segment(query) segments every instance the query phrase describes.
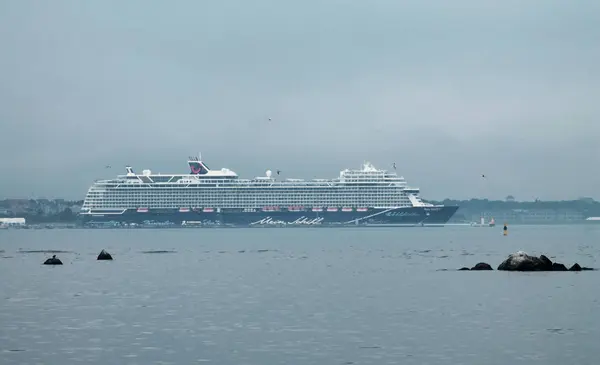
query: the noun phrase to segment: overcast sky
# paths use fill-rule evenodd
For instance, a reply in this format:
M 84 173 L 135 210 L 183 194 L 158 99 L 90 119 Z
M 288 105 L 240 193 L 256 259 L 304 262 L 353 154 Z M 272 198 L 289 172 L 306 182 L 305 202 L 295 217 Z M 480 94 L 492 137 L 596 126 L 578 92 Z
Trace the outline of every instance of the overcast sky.
M 59 197 L 82 199 L 93 180 L 122 173 L 126 164 L 163 173 L 188 171 L 187 157 L 201 152 L 210 168 L 228 167 L 244 177 L 263 175 L 266 169 L 281 169 L 285 177 L 314 178 L 336 177 L 342 168 L 360 167 L 364 159 L 389 170 L 393 162 L 411 185 L 420 187 L 424 198 L 515 197 L 520 200 L 576 198 L 582 196 L 600 197 L 600 2 L 539 0 L 367 1 L 320 0 L 158 1 L 144 0 L 52 1 L 2 0 L 0 10 L 0 197 Z

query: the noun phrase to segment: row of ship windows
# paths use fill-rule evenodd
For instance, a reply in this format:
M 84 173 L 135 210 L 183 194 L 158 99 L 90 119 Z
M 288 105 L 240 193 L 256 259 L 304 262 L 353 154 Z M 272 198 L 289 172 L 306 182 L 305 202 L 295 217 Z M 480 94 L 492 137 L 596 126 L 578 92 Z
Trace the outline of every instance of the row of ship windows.
M 192 196 L 242 196 L 249 197 L 272 196 L 298 196 L 302 195 L 307 196 L 352 196 L 375 195 L 400 196 L 407 195 L 403 192 L 399 192 L 386 190 L 354 191 L 337 191 L 333 192 L 307 191 L 282 192 L 270 191 L 259 191 L 252 193 L 232 191 L 227 192 L 223 192 L 208 190 L 204 191 L 196 190 L 192 190 L 183 192 L 179 191 L 175 192 L 165 191 L 151 191 L 146 190 L 142 191 L 110 191 L 104 192 L 92 191 L 87 194 L 89 196 L 115 196 L 124 197 L 137 195 L 154 196 L 167 196 L 171 197 Z
M 328 195 L 307 195 L 284 196 L 276 195 L 244 196 L 228 196 L 206 195 L 195 195 L 174 197 L 166 195 L 153 195 L 144 194 L 136 195 L 129 195 L 125 197 L 112 195 L 98 196 L 88 196 L 86 200 L 94 199 L 95 200 L 117 200 L 140 199 L 170 200 L 185 199 L 202 199 L 225 200 L 229 200 L 233 199 L 238 200 L 253 200 L 280 199 L 292 200 L 305 199 L 317 200 L 332 199 L 387 199 L 394 200 L 407 198 L 402 196 L 390 196 L 387 194 L 377 194 L 345 195 L 336 196 Z
M 300 205 L 305 204 L 329 203 L 350 204 L 354 203 L 359 204 L 376 204 L 382 202 L 410 202 L 410 200 L 405 198 L 367 197 L 343 198 L 320 198 L 316 197 L 304 198 L 282 198 L 248 199 L 250 198 L 240 199 L 233 198 L 190 198 L 168 199 L 146 198 L 110 199 L 86 199 L 85 204 L 115 204 L 138 203 L 142 202 L 156 204 L 178 205 L 192 202 L 197 203 L 203 203 L 215 205 L 228 203 L 248 205 L 249 204 L 257 205 L 282 204 Z
M 380 189 L 350 189 L 328 190 L 318 190 L 302 189 L 281 191 L 274 189 L 269 189 L 250 191 L 235 189 L 228 190 L 220 189 L 178 189 L 174 190 L 170 189 L 153 189 L 127 190 L 123 189 L 107 190 L 91 190 L 87 193 L 92 195 L 109 194 L 125 196 L 133 194 L 157 194 L 174 196 L 193 195 L 214 195 L 225 196 L 238 195 L 253 196 L 271 194 L 271 195 L 286 196 L 302 194 L 308 194 L 313 195 L 317 194 L 324 195 L 354 195 L 373 194 L 404 195 L 408 191 L 405 189 L 398 189 L 382 188 Z M 418 190 L 409 190 L 413 192 Z
M 137 201 L 141 200 L 170 202 L 175 201 L 188 201 L 192 200 L 201 201 L 207 200 L 214 201 L 301 201 L 361 201 L 384 200 L 388 201 L 409 200 L 407 197 L 374 196 L 341 196 L 337 197 L 333 196 L 296 196 L 284 197 L 278 196 L 256 197 L 237 197 L 233 196 L 227 197 L 170 197 L 144 196 L 114 197 L 90 197 L 86 198 L 86 201 L 113 201 L 117 202 L 122 201 Z
M 347 173 L 338 179 L 324 179 L 331 182 L 354 180 L 379 181 L 383 180 L 390 181 L 405 181 L 402 177 L 382 173 L 373 172 L 375 173 Z M 122 182 L 131 181 L 135 182 L 140 181 L 151 181 L 155 183 L 165 183 L 170 181 L 173 182 L 183 179 L 197 179 L 194 177 L 180 175 L 172 176 L 161 176 L 153 175 L 149 176 L 139 175 L 137 176 L 132 176 L 122 180 L 109 180 L 106 184 L 124 183 Z M 202 177 L 198 180 L 202 182 L 229 181 L 234 184 L 253 183 L 261 182 L 260 180 L 254 179 L 245 179 L 226 177 Z M 282 181 L 290 183 L 292 182 L 296 183 L 321 181 L 322 179 L 311 180 L 299 179 L 291 179 L 291 181 L 272 179 L 277 182 L 282 182 Z
M 144 207 L 147 208 L 162 208 L 166 209 L 189 208 L 239 208 L 243 209 L 248 208 L 259 209 L 264 207 L 273 206 L 283 207 L 290 206 L 315 207 L 349 207 L 353 208 L 362 207 L 368 208 L 369 207 L 387 207 L 410 206 L 410 204 L 400 204 L 391 202 L 393 203 L 381 203 L 372 205 L 364 204 L 307 204 L 303 205 L 271 204 L 262 206 L 249 204 L 248 205 L 232 204 L 209 205 L 211 204 L 196 205 L 184 204 L 180 205 L 168 204 L 163 205 L 157 204 L 120 204 L 108 205 L 104 204 L 100 205 L 86 205 L 82 207 L 85 209 L 127 209 Z
M 88 194 L 87 198 L 90 199 L 120 199 L 139 198 L 174 199 L 205 198 L 234 199 L 256 199 L 279 198 L 288 199 L 311 198 L 317 198 L 321 199 L 334 198 L 338 199 L 341 198 L 350 199 L 358 197 L 387 197 L 394 199 L 403 197 L 403 195 L 393 195 L 382 193 L 352 194 L 288 194 L 284 195 L 276 194 L 260 194 L 252 195 L 230 194 L 226 195 L 212 194 L 187 194 L 183 195 L 179 194 L 175 196 L 168 194 L 147 193 L 139 194 L 129 194 L 125 195 L 108 193 L 106 194 Z
M 127 201 L 131 200 L 170 201 L 208 200 L 215 201 L 268 201 L 272 200 L 283 201 L 291 201 L 308 200 L 313 201 L 330 200 L 341 201 L 386 200 L 390 201 L 405 200 L 409 199 L 406 197 L 391 197 L 388 195 L 368 195 L 346 196 L 323 196 L 308 195 L 304 196 L 258 196 L 254 197 L 242 196 L 190 196 L 186 197 L 152 196 L 138 196 L 118 197 L 114 196 L 96 197 L 87 196 L 86 201 Z
M 132 207 L 171 207 L 175 208 L 182 207 L 253 207 L 276 206 L 320 206 L 324 207 L 329 206 L 353 206 L 357 207 L 382 206 L 395 206 L 410 205 L 410 202 L 406 200 L 396 201 L 391 200 L 371 201 L 337 201 L 333 200 L 325 201 L 291 201 L 279 200 L 255 202 L 245 201 L 168 201 L 149 201 L 140 200 L 136 201 L 117 201 L 87 202 L 83 207 L 90 208 L 109 208 Z
M 301 193 L 312 194 L 329 194 L 333 195 L 342 194 L 361 194 L 365 193 L 382 192 L 389 194 L 402 194 L 407 190 L 385 186 L 371 189 L 256 189 L 252 190 L 242 189 L 222 189 L 218 188 L 212 189 L 199 189 L 195 188 L 183 189 L 111 189 L 104 190 L 100 189 L 90 189 L 89 194 L 109 193 L 125 195 L 135 193 L 164 193 L 173 195 L 202 194 L 233 195 L 239 194 L 248 195 L 265 194 L 292 195 Z
M 360 184 L 354 183 L 347 185 L 338 185 L 298 186 L 272 185 L 272 183 L 256 184 L 251 185 L 225 184 L 222 183 L 216 186 L 216 182 L 210 183 L 207 182 L 203 184 L 185 184 L 181 183 L 175 184 L 159 184 L 153 185 L 143 184 L 130 184 L 114 185 L 94 185 L 91 190 L 102 190 L 106 191 L 111 190 L 127 191 L 140 190 L 166 190 L 174 192 L 180 192 L 186 190 L 216 190 L 222 192 L 231 191 L 231 190 L 248 192 L 265 191 L 276 191 L 284 193 L 289 193 L 292 189 L 293 191 L 304 190 L 311 191 L 320 190 L 324 192 L 332 192 L 340 190 L 355 190 L 390 189 L 396 189 L 401 190 L 406 186 L 402 186 L 388 182 L 372 183 Z

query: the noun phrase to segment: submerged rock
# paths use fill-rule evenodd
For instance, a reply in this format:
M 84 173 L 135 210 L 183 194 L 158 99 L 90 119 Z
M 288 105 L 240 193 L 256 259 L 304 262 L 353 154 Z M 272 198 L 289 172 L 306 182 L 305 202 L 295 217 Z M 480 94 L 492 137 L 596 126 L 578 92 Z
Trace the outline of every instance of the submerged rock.
M 493 269 L 489 264 L 482 262 L 479 263 L 475 265 L 475 266 L 470 269 L 472 270 L 493 270 Z
M 60 259 L 56 258 L 56 255 L 53 255 L 52 258 L 49 258 L 42 264 L 47 265 L 63 265 L 63 264 Z
M 97 258 L 97 260 L 111 260 L 113 259 L 111 255 L 103 249 L 100 253 Z

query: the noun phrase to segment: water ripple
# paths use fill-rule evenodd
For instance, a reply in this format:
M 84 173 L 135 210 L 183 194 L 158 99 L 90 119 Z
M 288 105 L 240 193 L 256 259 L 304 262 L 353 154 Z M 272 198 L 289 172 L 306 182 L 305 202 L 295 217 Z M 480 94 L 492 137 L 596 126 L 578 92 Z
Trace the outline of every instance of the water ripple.
M 595 275 L 516 275 L 495 272 L 462 274 L 453 270 L 485 261 L 496 267 L 511 251 L 523 250 L 533 254 L 553 254 L 561 262 L 578 262 L 583 266 L 595 266 L 600 249 L 595 243 L 596 236 L 577 228 L 541 229 L 512 228 L 510 236 L 503 237 L 500 230 L 446 228 L 437 230 L 398 229 L 340 230 L 203 230 L 199 241 L 197 230 L 51 230 L 3 232 L 9 239 L 0 243 L 5 256 L 20 252 L 15 247 L 27 247 L 32 253 L 17 256 L 0 264 L 0 298 L 0 356 L 2 364 L 55 364 L 81 362 L 95 364 L 223 363 L 238 364 L 422 364 L 479 363 L 483 357 L 490 364 L 537 364 L 593 363 L 597 356 L 595 343 L 600 330 L 600 296 Z M 68 265 L 49 269 L 39 264 L 58 241 L 62 252 L 55 253 Z M 117 259 L 109 265 L 98 265 L 95 256 L 104 248 Z

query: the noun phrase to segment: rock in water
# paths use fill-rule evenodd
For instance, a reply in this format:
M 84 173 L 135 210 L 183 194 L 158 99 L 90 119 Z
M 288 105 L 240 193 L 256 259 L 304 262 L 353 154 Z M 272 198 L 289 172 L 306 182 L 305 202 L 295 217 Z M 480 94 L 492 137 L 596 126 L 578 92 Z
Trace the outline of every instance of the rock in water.
M 111 260 L 113 259 L 111 255 L 103 249 L 100 253 L 97 258 L 97 260 Z
M 493 269 L 490 265 L 486 263 L 481 262 L 477 264 L 470 270 L 493 270 Z
M 553 265 L 551 261 L 545 256 L 539 257 L 531 256 L 524 252 L 520 251 L 509 255 L 507 259 L 498 266 L 497 270 L 510 271 L 553 271 Z
M 552 266 L 552 270 L 555 271 L 568 271 L 565 265 L 560 263 L 553 263 Z
M 49 258 L 42 264 L 47 265 L 63 265 L 63 264 L 60 259 L 56 258 L 56 255 L 53 255 L 52 258 Z
M 545 267 L 552 268 L 553 264 L 553 263 L 549 258 L 544 255 L 542 255 L 538 258 L 541 260 Z

